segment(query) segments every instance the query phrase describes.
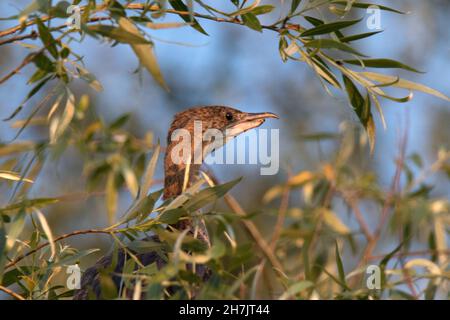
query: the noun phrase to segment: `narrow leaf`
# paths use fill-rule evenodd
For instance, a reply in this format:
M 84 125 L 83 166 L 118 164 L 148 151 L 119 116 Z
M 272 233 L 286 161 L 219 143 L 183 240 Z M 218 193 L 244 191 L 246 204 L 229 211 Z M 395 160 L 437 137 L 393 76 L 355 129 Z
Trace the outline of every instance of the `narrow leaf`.
M 183 12 L 183 14 L 179 14 L 180 17 L 186 22 L 190 23 L 191 26 L 196 30 L 203 34 L 208 35 L 208 33 L 204 30 L 196 19 L 192 16 L 184 14 L 185 13 L 189 11 L 188 7 L 180 0 L 169 0 L 169 2 L 173 9 L 177 10 L 178 11 Z
M 352 53 L 359 56 L 365 56 L 350 46 L 341 42 L 335 40 L 329 39 L 316 39 L 314 40 L 308 41 L 305 45 L 305 47 L 315 48 L 326 49 L 337 49 L 346 52 Z
M 395 82 L 393 86 L 406 89 L 420 91 L 440 98 L 445 100 L 450 101 L 449 97 L 438 91 L 427 86 L 403 79 L 399 79 L 399 81 Z M 371 80 L 376 81 L 383 83 L 387 83 L 396 81 L 397 77 L 377 73 L 367 72 L 361 72 L 359 74 Z
M 392 68 L 403 69 L 414 72 L 419 73 L 425 73 L 395 60 L 387 59 L 365 59 L 363 60 L 344 60 L 345 63 L 347 63 L 363 67 L 382 68 Z M 362 61 L 363 65 L 361 63 Z
M 137 57 L 139 58 L 140 62 L 150 73 L 157 82 L 165 89 L 169 91 L 168 87 L 165 82 L 162 74 L 158 65 L 156 57 L 154 53 L 152 44 L 130 44 Z M 139 30 L 137 28 L 131 21 L 125 18 L 120 18 L 119 23 L 122 27 L 130 33 L 135 35 L 140 36 Z
M 329 23 L 319 25 L 313 28 L 309 29 L 305 31 L 300 34 L 301 37 L 305 37 L 319 35 L 326 34 L 337 31 L 338 30 L 349 27 L 361 21 L 363 19 L 358 19 L 356 20 L 340 21 Z

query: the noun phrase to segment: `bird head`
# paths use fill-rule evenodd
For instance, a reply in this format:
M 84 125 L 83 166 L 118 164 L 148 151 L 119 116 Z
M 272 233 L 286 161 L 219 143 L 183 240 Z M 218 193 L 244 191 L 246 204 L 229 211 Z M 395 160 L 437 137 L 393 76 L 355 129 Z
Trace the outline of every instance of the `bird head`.
M 203 135 L 208 130 L 214 129 L 223 133 L 227 141 L 231 138 L 235 137 L 251 129 L 256 128 L 263 124 L 267 118 L 279 118 L 276 114 L 268 112 L 256 113 L 249 113 L 225 106 L 203 106 L 191 108 L 176 114 L 168 134 L 168 144 L 170 144 L 173 131 L 177 129 L 185 129 L 192 133 L 194 132 L 194 124 L 200 122 Z
M 222 106 L 203 106 L 188 109 L 176 114 L 168 132 L 167 148 L 164 162 L 165 168 L 164 199 L 172 197 L 181 193 L 185 178 L 185 172 L 186 164 L 190 163 L 189 177 L 193 176 L 198 169 L 208 153 L 221 146 L 231 139 L 248 130 L 259 127 L 268 118 L 279 118 L 275 114 L 267 112 L 261 113 L 248 113 L 230 107 Z M 212 136 L 210 140 L 205 140 L 204 137 L 209 129 L 210 130 L 221 133 L 221 138 L 217 140 L 213 139 L 217 136 Z M 180 129 L 185 129 L 181 132 L 188 133 L 187 142 L 184 138 L 178 140 L 173 138 Z M 178 148 L 186 142 L 191 146 L 186 153 L 184 148 Z M 202 128 L 198 133 L 198 127 L 195 127 L 200 123 Z M 200 150 L 197 154 L 196 150 Z

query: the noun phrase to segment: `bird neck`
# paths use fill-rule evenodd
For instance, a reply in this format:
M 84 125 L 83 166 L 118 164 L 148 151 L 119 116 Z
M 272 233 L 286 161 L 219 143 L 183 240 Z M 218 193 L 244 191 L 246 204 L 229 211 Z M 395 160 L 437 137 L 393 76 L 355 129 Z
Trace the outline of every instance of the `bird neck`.
M 164 189 L 163 198 L 167 199 L 175 197 L 179 195 L 183 192 L 183 188 L 184 184 L 188 187 L 193 183 L 200 170 L 200 164 L 191 164 L 189 167 L 189 174 L 186 176 L 187 165 L 184 163 L 175 163 L 172 159 L 171 154 L 174 144 L 170 143 L 167 148 L 164 161 Z M 185 179 L 189 180 L 185 183 Z
M 166 152 L 164 163 L 165 174 L 164 183 L 164 189 L 163 198 L 166 199 L 173 198 L 179 195 L 183 192 L 183 186 L 185 183 L 188 188 L 195 181 L 198 176 L 201 164 L 191 164 L 189 167 L 189 174 L 186 176 L 187 165 L 183 163 L 176 163 L 172 160 L 171 153 L 175 144 L 169 143 Z M 211 246 L 205 223 L 200 219 L 192 220 L 194 219 L 184 219 L 171 226 L 180 231 L 188 229 L 190 234 L 195 234 L 198 239 L 204 242 L 207 246 Z M 186 183 L 183 180 L 188 179 Z

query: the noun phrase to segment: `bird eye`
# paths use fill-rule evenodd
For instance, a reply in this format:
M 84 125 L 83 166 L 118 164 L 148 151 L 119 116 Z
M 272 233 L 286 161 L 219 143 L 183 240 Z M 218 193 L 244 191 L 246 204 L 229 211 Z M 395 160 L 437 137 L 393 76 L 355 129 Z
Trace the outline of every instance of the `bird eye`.
M 233 116 L 232 113 L 228 112 L 226 114 L 226 119 L 229 121 L 233 120 Z

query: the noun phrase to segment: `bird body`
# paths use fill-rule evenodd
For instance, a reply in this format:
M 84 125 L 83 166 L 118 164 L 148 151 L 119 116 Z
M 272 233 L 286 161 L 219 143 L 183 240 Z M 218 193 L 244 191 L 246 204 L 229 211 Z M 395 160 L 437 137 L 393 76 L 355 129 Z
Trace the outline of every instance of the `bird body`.
M 220 147 L 231 139 L 248 130 L 258 127 L 268 118 L 278 118 L 274 113 L 247 113 L 227 106 L 202 106 L 188 109 L 176 114 L 168 131 L 166 152 L 164 160 L 164 186 L 163 199 L 167 200 L 181 194 L 184 188 L 192 184 L 198 175 L 202 161 L 212 149 Z M 75 293 L 74 299 L 87 299 L 89 287 L 94 292 L 97 298 L 101 297 L 99 282 L 99 268 L 105 268 L 111 264 L 112 260 L 111 256 L 106 256 L 99 260 L 96 265 L 86 270 L 81 281 L 81 289 Z M 194 229 L 196 237 L 209 246 L 210 242 L 206 227 L 203 221 L 194 221 L 190 219 L 182 219 L 171 227 L 181 231 L 186 230 L 194 236 Z M 137 255 L 144 265 L 156 262 L 159 269 L 166 263 L 154 251 Z M 121 274 L 126 257 L 124 252 L 120 249 L 114 274 Z M 196 266 L 196 274 L 205 281 L 210 273 L 206 266 Z M 223 138 L 219 141 L 205 138 L 211 130 L 216 138 L 220 132 Z M 174 139 L 180 131 L 185 133 L 184 141 Z M 115 276 L 114 281 L 119 288 L 120 277 Z M 180 148 L 180 143 L 188 144 L 188 148 Z M 159 241 L 156 236 L 152 236 L 152 241 Z

